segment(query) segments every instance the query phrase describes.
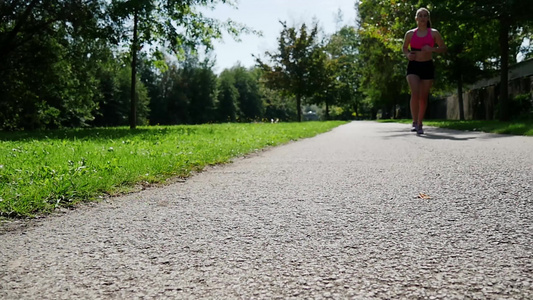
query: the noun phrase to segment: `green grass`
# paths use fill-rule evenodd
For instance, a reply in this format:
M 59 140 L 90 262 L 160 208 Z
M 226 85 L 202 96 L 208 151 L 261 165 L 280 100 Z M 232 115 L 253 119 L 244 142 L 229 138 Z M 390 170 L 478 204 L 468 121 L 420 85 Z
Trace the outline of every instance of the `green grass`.
M 124 128 L 86 129 L 12 133 L 0 132 L 0 217 L 29 217 L 50 212 L 59 207 L 72 206 L 82 201 L 96 200 L 107 194 L 113 195 L 137 190 L 142 185 L 165 183 L 168 178 L 187 177 L 193 172 L 201 170 L 208 165 L 225 163 L 236 157 L 250 153 L 269 146 L 273 146 L 325 132 L 345 122 L 304 122 L 300 123 L 217 124 L 211 125 L 141 127 L 135 130 Z
M 503 122 L 492 120 L 493 121 L 471 120 L 467 121 L 445 120 L 428 120 L 424 121 L 424 125 L 452 129 L 467 131 L 480 131 L 490 133 L 507 134 L 516 135 L 533 136 L 533 121 L 519 121 Z M 380 122 L 388 122 L 409 123 L 413 120 L 401 119 L 403 120 L 380 120 Z

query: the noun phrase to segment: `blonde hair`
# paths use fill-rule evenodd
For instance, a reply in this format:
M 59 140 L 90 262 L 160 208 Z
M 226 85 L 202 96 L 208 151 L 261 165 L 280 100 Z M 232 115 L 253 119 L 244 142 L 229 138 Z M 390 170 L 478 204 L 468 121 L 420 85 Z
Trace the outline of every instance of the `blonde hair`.
M 423 11 L 427 12 L 428 16 L 427 25 L 428 28 L 431 28 L 430 13 L 428 9 L 426 8 L 419 8 L 416 13 L 417 18 L 418 17 L 418 13 L 422 11 Z

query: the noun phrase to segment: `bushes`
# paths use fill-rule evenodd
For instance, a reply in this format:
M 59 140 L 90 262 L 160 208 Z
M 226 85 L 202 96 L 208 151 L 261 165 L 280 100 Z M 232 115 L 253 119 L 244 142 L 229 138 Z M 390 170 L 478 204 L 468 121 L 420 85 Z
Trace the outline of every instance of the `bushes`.
M 511 116 L 511 118 L 528 119 L 533 119 L 533 110 L 532 112 L 533 104 L 533 99 L 530 93 L 520 94 L 510 98 L 509 108 Z

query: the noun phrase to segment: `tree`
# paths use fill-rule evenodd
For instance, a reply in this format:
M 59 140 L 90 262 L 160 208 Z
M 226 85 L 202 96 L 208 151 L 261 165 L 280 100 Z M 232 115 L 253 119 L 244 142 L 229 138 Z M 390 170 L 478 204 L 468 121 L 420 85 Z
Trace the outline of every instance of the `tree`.
M 248 121 L 253 121 L 261 118 L 263 114 L 263 104 L 259 92 L 258 80 L 253 76 L 253 70 L 248 70 L 241 66 L 236 66 L 231 69 L 234 79 L 234 85 L 238 92 L 238 97 L 237 101 L 241 119 Z
M 107 66 L 102 72 L 100 80 L 100 90 L 103 96 L 97 101 L 98 107 L 92 125 L 109 127 L 116 126 L 124 126 L 128 125 L 129 116 L 128 109 L 129 97 L 131 89 L 131 71 L 129 66 L 124 66 L 119 63 L 115 63 Z M 150 101 L 147 90 L 143 83 L 137 78 L 138 82 L 136 83 L 138 91 L 138 123 L 144 125 L 148 125 L 148 117 L 149 111 L 148 104 Z
M 108 28 L 98 22 L 106 17 L 102 12 L 105 5 L 98 1 L 83 2 L 73 1 L 13 1 L 0 1 L 0 76 L 2 80 L 0 84 L 0 127 L 4 129 L 29 129 L 56 128 L 66 126 L 85 126 L 93 119 L 92 112 L 95 107 L 95 99 L 98 95 L 97 73 L 99 60 L 107 55 L 106 34 Z
M 26 1 L 22 0 L 0 1 L 0 68 L 4 65 L 6 58 L 15 53 L 22 47 L 26 45 L 39 36 L 50 35 L 65 24 L 69 24 L 68 30 L 68 34 L 72 36 L 79 36 L 83 35 L 87 37 L 98 38 L 104 38 L 107 28 L 103 28 L 99 20 L 103 20 L 107 17 L 104 12 L 106 7 L 104 1 L 70 1 L 50 0 L 46 1 L 32 0 Z
M 224 23 L 214 19 L 206 17 L 195 9 L 195 6 L 206 6 L 213 7 L 218 3 L 228 3 L 228 0 L 155 0 L 125 0 L 114 2 L 113 16 L 116 23 L 122 30 L 125 37 L 128 30 L 127 21 L 132 21 L 133 27 L 130 41 L 131 45 L 130 50 L 132 78 L 130 128 L 135 128 L 136 124 L 135 80 L 138 51 L 146 44 L 158 44 L 168 48 L 182 59 L 186 49 L 196 49 L 198 45 L 203 45 L 209 49 L 212 48 L 212 40 L 221 38 L 223 29 L 235 36 L 244 31 L 249 31 L 249 29 L 231 20 Z M 162 52 L 157 46 L 154 51 L 157 57 L 162 57 Z
M 218 81 L 218 110 L 219 120 L 223 122 L 235 122 L 238 114 L 238 106 L 237 104 L 239 96 L 239 92 L 235 86 L 235 79 L 232 72 L 229 70 L 224 70 L 220 75 Z
M 516 62 L 516 57 L 523 41 L 528 35 L 529 29 L 533 23 L 533 7 L 530 0 L 476 0 L 470 1 L 449 0 L 445 1 L 435 1 L 434 6 L 436 11 L 446 23 L 441 24 L 449 44 L 450 70 L 448 79 L 457 83 L 460 108 L 462 109 L 462 87 L 464 83 L 472 83 L 481 76 L 493 73 L 489 72 L 499 67 L 500 77 L 500 91 L 499 100 L 500 112 L 499 119 L 503 121 L 510 119 L 508 93 L 508 69 L 510 64 Z M 494 61 L 499 61 L 498 65 L 494 67 Z M 461 111 L 461 119 L 464 119 L 464 113 Z M 498 47 L 494 47 L 497 43 Z
M 440 86 L 445 88 L 449 85 L 456 88 L 458 99 L 459 113 L 460 121 L 465 119 L 463 100 L 463 92 L 466 85 L 475 83 L 481 78 L 495 75 L 496 67 L 494 63 L 494 58 L 498 56 L 498 50 L 494 46 L 498 41 L 498 37 L 492 33 L 498 31 L 496 22 L 491 22 L 480 24 L 479 19 L 463 14 L 464 7 L 456 7 L 452 5 L 463 5 L 463 3 L 455 2 L 444 2 L 432 7 L 432 15 L 437 16 L 431 20 L 438 22 L 438 28 L 445 40 L 448 47 L 447 52 L 443 60 L 437 60 L 439 72 L 445 80 L 440 80 Z
M 324 90 L 328 91 L 328 96 L 324 99 L 330 99 L 326 106 L 326 114 L 329 115 L 329 104 L 342 107 L 344 118 L 350 118 L 351 113 L 358 114 L 359 82 L 360 63 L 359 52 L 359 37 L 355 29 L 351 26 L 344 26 L 331 36 L 323 49 L 328 56 L 324 70 L 329 70 L 329 74 L 323 82 L 325 85 Z
M 187 70 L 183 68 L 179 68 L 176 64 L 172 64 L 167 71 L 163 74 L 163 78 L 160 83 L 162 92 L 161 96 L 161 100 L 155 103 L 161 103 L 158 107 L 162 121 L 158 121 L 164 124 L 185 124 L 190 122 L 189 109 L 190 100 L 188 90 L 190 83 L 189 75 Z
M 473 12 L 480 16 L 482 20 L 490 22 L 494 20 L 498 21 L 499 27 L 498 31 L 500 56 L 500 98 L 499 96 L 500 112 L 499 119 L 502 121 L 508 121 L 511 116 L 509 109 L 508 88 L 508 76 L 510 57 L 516 57 L 521 41 L 517 43 L 516 40 L 518 29 L 524 26 L 523 24 L 529 25 L 533 23 L 533 7 L 530 0 L 475 0 L 476 5 Z M 512 47 L 514 51 L 509 51 Z
M 150 98 L 150 112 L 149 119 L 152 124 L 163 124 L 167 125 L 214 122 L 219 120 L 219 115 L 217 115 L 217 77 L 213 71 L 213 64 L 208 58 L 202 61 L 194 54 L 190 52 L 186 54 L 186 58 L 183 62 L 169 61 L 165 63 L 166 67 L 161 69 L 149 68 L 147 63 L 142 63 L 141 66 L 142 81 L 147 87 Z
M 216 119 L 216 108 L 217 78 L 213 71 L 213 63 L 207 60 L 200 63 L 196 66 L 192 65 L 185 66 L 184 72 L 189 80 L 186 93 L 189 99 L 189 105 L 188 110 L 191 123 L 198 124 L 214 122 Z
M 383 108 L 387 113 L 391 112 L 393 107 L 397 104 L 398 98 L 406 88 L 405 73 L 405 60 L 401 54 L 401 44 L 407 27 L 413 26 L 402 24 L 408 19 L 412 21 L 411 11 L 416 11 L 409 2 L 399 2 L 394 5 L 381 1 L 368 0 L 359 2 L 358 11 L 360 21 L 358 31 L 360 40 L 358 52 L 359 56 L 361 80 L 360 91 L 365 93 L 367 104 L 371 109 L 374 118 L 379 108 Z
M 339 85 L 337 80 L 339 67 L 337 58 L 332 57 L 331 53 L 327 53 L 325 48 L 321 48 L 313 52 L 313 67 L 312 71 L 313 75 L 311 79 L 313 86 L 314 92 L 313 96 L 309 102 L 311 104 L 315 104 L 319 105 L 323 103 L 326 107 L 325 114 L 325 118 L 329 120 L 329 108 L 337 102 L 337 94 Z
M 306 97 L 312 96 L 315 92 L 312 79 L 314 75 L 311 70 L 316 69 L 314 65 L 317 61 L 313 61 L 313 52 L 318 50 L 318 45 L 317 41 L 318 27 L 317 23 L 308 33 L 307 25 L 302 24 L 299 30 L 293 27 L 288 27 L 285 22 L 281 22 L 283 28 L 278 39 L 278 53 L 265 52 L 272 63 L 272 67 L 258 58 L 256 60 L 257 64 L 264 72 L 264 77 L 269 87 L 282 91 L 289 96 L 294 96 L 296 100 L 297 118 L 300 123 L 301 119 L 301 109 L 302 99 Z
M 277 90 L 271 89 L 261 83 L 260 88 L 260 92 L 261 96 L 264 100 L 265 110 L 264 117 L 266 120 L 277 121 L 289 121 L 297 119 L 297 113 L 295 105 L 295 101 L 294 97 L 288 96 L 284 93 Z

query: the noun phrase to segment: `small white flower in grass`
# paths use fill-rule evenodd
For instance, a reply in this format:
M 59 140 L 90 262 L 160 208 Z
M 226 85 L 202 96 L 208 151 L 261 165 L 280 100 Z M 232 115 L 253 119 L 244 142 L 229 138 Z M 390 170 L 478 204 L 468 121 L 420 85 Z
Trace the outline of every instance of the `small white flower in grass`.
M 114 151 L 114 148 L 113 147 L 109 147 L 108 151 L 110 152 Z

